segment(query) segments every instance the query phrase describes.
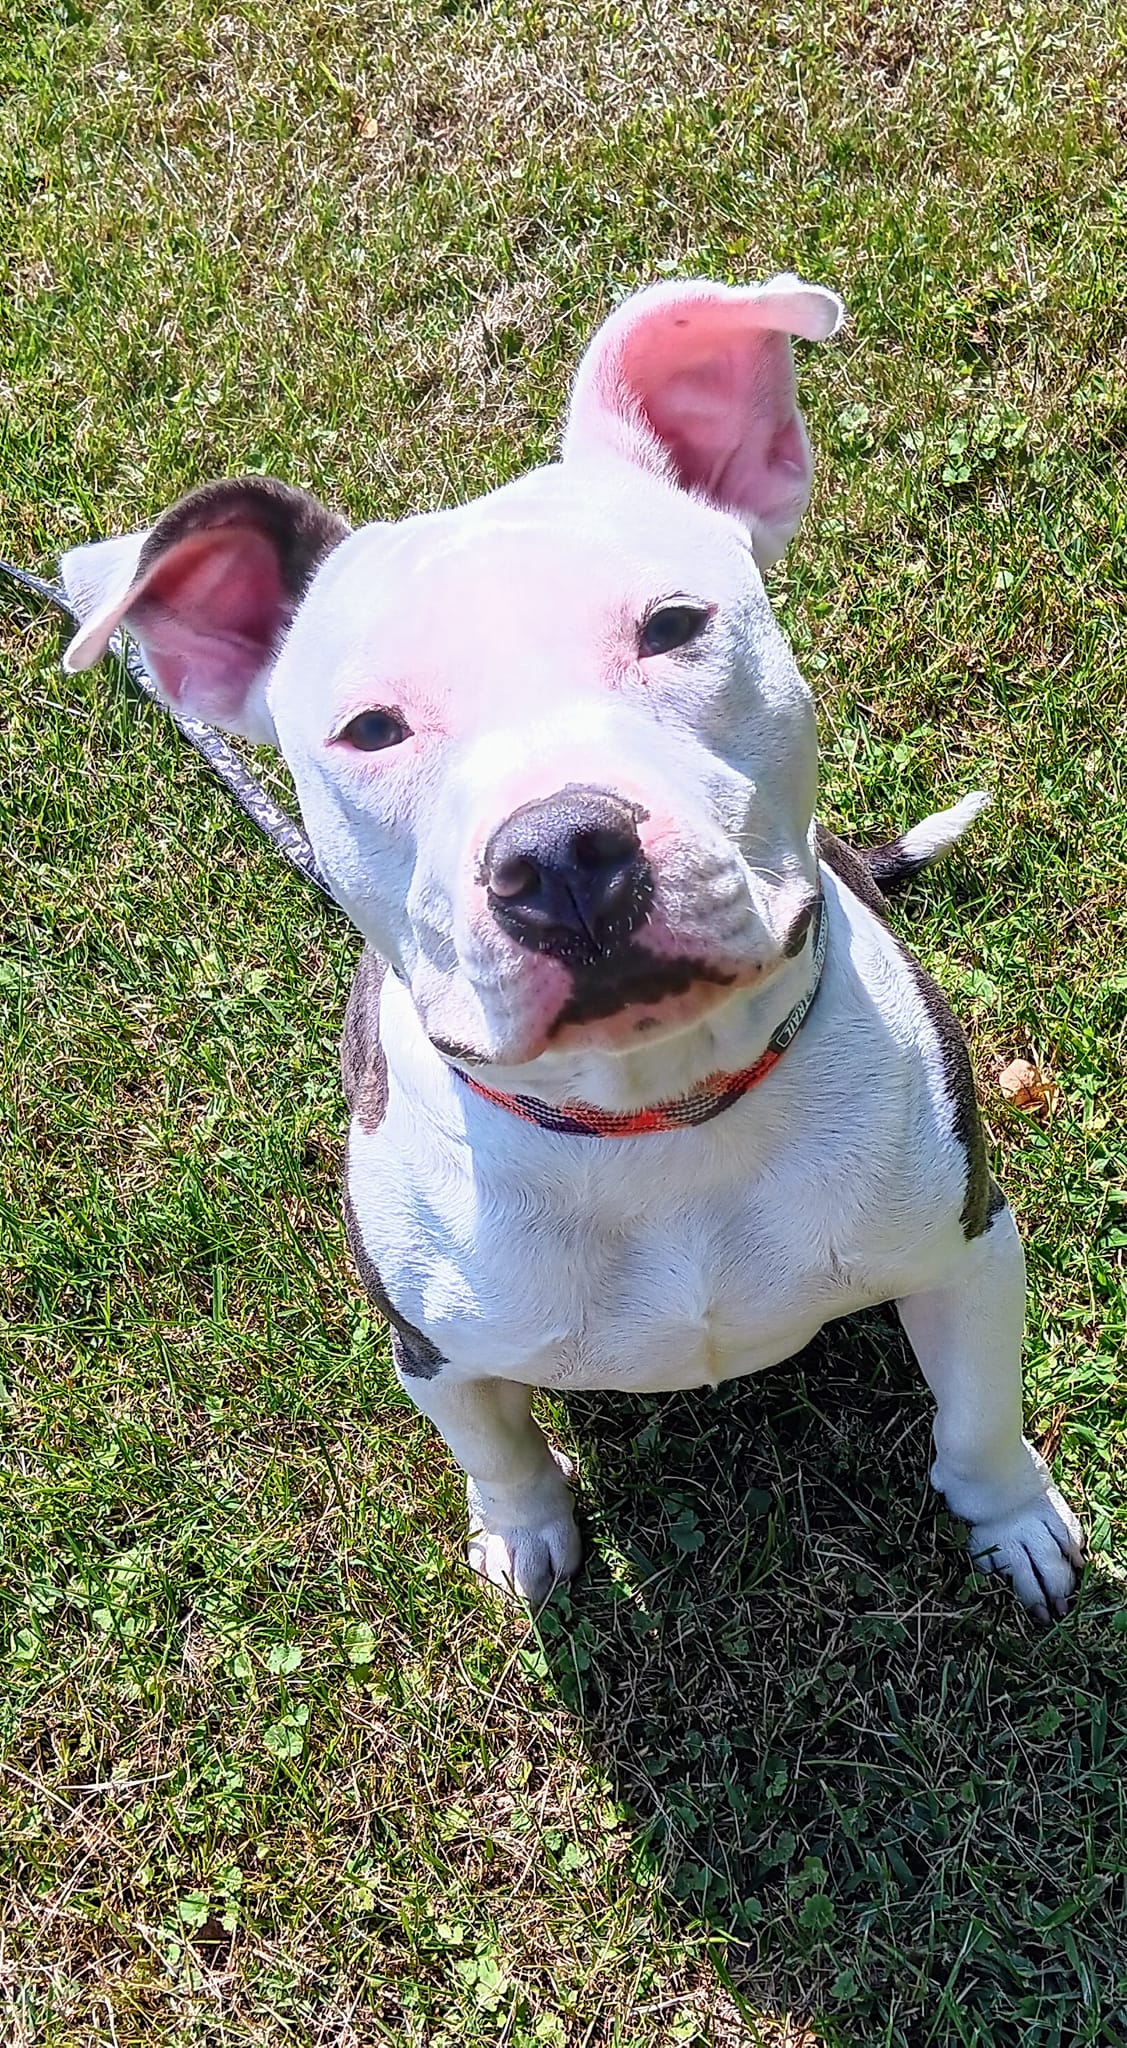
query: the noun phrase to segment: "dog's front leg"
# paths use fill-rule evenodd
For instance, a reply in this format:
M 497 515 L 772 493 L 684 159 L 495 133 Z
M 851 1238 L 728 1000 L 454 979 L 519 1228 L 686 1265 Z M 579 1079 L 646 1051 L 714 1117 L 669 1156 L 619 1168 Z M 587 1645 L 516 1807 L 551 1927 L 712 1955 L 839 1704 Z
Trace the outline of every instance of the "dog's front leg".
M 1021 1244 L 1009 1209 L 1000 1210 L 983 1233 L 968 1243 L 964 1263 L 945 1287 L 899 1300 L 897 1305 L 907 1335 L 937 1403 L 934 1433 L 936 1455 L 930 1478 L 954 1512 L 971 1524 L 970 1548 L 979 1569 L 1006 1574 L 1024 1605 L 1042 1621 L 1064 1613 L 1082 1566 L 1082 1534 L 1075 1516 L 1052 1482 L 1044 1461 L 1022 1435 L 1020 1356 L 1024 1319 L 1025 1271 Z
M 495 1377 L 460 1381 L 446 1372 L 424 1380 L 398 1369 L 400 1383 L 421 1411 L 431 1419 L 467 1476 L 470 1533 L 468 1554 L 471 1567 L 497 1586 L 512 1591 L 534 1606 L 541 1604 L 558 1580 L 569 1577 L 578 1569 L 582 1551 L 567 1481 L 572 1469 L 568 1461 L 552 1451 L 530 1412 L 531 1388 Z

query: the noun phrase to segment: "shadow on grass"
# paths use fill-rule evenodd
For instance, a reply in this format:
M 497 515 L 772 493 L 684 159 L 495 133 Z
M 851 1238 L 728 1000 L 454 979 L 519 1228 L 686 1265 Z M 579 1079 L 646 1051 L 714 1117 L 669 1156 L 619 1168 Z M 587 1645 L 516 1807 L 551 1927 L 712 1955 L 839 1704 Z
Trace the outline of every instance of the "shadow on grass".
M 927 1486 L 931 1407 L 891 1311 L 832 1328 L 793 1365 L 713 1394 L 654 1399 L 582 1398 L 567 1410 L 581 1451 L 592 1555 L 579 1585 L 539 1623 L 545 1661 L 634 1822 L 636 1856 L 674 1922 L 710 1937 L 719 1972 L 745 2011 L 813 2014 L 817 2038 L 851 2048 L 873 2044 L 1122 2043 L 1127 2037 L 1127 1829 L 1124 1824 L 1127 1645 L 1121 1594 L 1092 1570 L 1078 1612 L 1048 1633 L 1027 1622 L 1006 1591 L 975 1578 L 962 1551 L 964 1531 L 945 1516 Z

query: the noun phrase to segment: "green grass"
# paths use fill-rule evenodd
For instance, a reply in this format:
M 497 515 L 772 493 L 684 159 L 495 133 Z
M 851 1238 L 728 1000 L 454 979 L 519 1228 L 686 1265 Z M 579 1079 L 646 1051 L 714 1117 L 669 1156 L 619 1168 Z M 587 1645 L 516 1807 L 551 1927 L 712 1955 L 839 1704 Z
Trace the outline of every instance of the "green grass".
M 53 621 L 3 595 L 3 1242 L 0 2037 L 19 2048 L 166 2043 L 499 2048 L 1120 2044 L 1127 2039 L 1125 1133 L 1123 626 L 1127 329 L 1122 290 L 1127 31 L 1114 9 L 1011 5 L 588 5 L 293 0 L 292 7 L 9 4 L 0 39 L 0 133 L 8 286 L 0 321 L 0 546 L 41 565 L 78 538 L 141 523 L 192 482 L 253 465 L 274 470 L 369 518 L 481 492 L 550 452 L 574 356 L 616 295 L 669 270 L 743 279 L 789 265 L 841 289 L 853 315 L 841 344 L 804 355 L 801 388 L 821 466 L 813 511 L 772 589 L 821 704 L 826 817 L 862 835 L 887 832 L 979 783 L 998 797 L 972 841 L 897 914 L 969 1023 L 996 1160 L 1030 1249 L 1029 1420 L 1093 1531 L 1094 1561 L 1077 1613 L 1045 1637 L 980 1580 L 925 1485 L 930 1405 L 889 1315 L 831 1329 L 798 1366 L 705 1398 L 579 1400 L 550 1412 L 580 1466 L 591 1566 L 537 1627 L 494 1606 L 461 1569 L 461 1483 L 403 1400 L 349 1269 L 337 1212 L 337 1035 L 355 944 L 112 671 L 65 680 Z M 1041 1058 L 1061 1088 L 1047 1123 L 1003 1108 L 994 1075 L 1015 1052 Z

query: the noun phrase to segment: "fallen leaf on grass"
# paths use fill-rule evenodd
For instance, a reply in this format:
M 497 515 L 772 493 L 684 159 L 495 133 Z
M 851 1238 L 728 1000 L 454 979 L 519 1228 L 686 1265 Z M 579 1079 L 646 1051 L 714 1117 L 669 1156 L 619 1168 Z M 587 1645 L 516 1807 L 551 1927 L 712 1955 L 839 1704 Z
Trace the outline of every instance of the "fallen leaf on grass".
M 1058 1086 L 1027 1059 L 1017 1058 L 1005 1065 L 996 1077 L 1001 1094 L 1016 1106 L 1034 1114 L 1050 1113 L 1055 1106 L 1059 1093 Z

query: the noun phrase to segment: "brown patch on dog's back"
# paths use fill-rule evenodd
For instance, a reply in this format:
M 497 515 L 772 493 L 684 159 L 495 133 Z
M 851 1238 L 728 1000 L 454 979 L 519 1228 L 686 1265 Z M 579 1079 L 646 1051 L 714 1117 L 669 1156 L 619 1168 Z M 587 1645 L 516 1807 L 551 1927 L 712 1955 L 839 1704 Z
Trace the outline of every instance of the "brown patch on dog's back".
M 346 1144 L 344 1166 L 342 1207 L 347 1239 L 356 1269 L 365 1293 L 391 1328 L 391 1345 L 394 1362 L 401 1375 L 422 1379 L 435 1378 L 446 1360 L 432 1340 L 400 1314 L 390 1299 L 379 1271 L 364 1242 L 349 1187 L 348 1149 Z
M 910 971 L 937 1040 L 951 1112 L 953 1136 L 964 1151 L 966 1162 L 965 1197 L 960 1219 L 965 1237 L 970 1240 L 984 1232 L 1006 1201 L 990 1173 L 966 1036 L 939 986 L 898 938 L 897 946 Z M 816 829 L 817 854 L 847 888 L 875 914 L 887 923 L 887 903 L 864 858 L 845 842 L 819 825 Z
M 816 851 L 818 856 L 859 900 L 883 920 L 887 921 L 887 906 L 886 899 L 877 885 L 865 860 L 847 843 L 823 826 L 816 826 Z
M 365 1132 L 374 1131 L 384 1118 L 387 1099 L 387 1069 L 379 1037 L 379 1000 L 387 965 L 370 949 L 365 947 L 355 974 L 346 1007 L 341 1044 L 341 1069 L 347 1107 Z M 350 1251 L 365 1294 L 390 1326 L 393 1358 L 402 1376 L 426 1379 L 436 1376 L 446 1359 L 429 1338 L 401 1316 L 389 1298 L 382 1277 L 363 1240 L 349 1185 L 349 1155 L 346 1141 L 343 1169 L 343 1214 Z
M 354 977 L 345 1012 L 340 1056 L 343 1087 L 347 1106 L 366 1132 L 374 1130 L 384 1118 L 387 1096 L 387 1070 L 379 1035 L 379 1013 L 380 993 L 386 969 L 385 963 L 367 946 L 362 954 Z
M 936 1036 L 943 1065 L 945 1085 L 952 1108 L 952 1133 L 966 1154 L 967 1170 L 964 1204 L 960 1220 L 967 1241 L 983 1233 L 1006 1201 L 990 1171 L 966 1035 L 938 984 L 898 940 L 899 949 L 910 970 Z

